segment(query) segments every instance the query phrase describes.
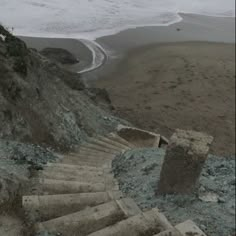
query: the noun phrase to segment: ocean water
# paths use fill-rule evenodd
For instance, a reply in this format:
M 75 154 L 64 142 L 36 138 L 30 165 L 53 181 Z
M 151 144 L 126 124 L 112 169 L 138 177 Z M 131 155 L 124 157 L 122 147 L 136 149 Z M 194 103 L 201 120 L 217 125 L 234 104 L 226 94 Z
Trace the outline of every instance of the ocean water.
M 13 32 L 18 35 L 48 37 L 62 37 L 73 38 L 94 39 L 101 36 L 113 34 L 125 29 L 139 26 L 154 25 L 168 25 L 182 20 L 178 13 L 190 13 L 223 17 L 230 17 L 235 16 L 235 0 L 0 0 L 0 23 L 10 28 L 14 28 Z

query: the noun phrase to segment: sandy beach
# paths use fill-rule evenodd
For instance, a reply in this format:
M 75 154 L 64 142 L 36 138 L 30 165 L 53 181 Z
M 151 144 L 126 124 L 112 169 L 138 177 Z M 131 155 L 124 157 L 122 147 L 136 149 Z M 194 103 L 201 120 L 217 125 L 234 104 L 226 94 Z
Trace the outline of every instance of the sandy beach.
M 206 132 L 214 136 L 215 140 L 212 149 L 213 152 L 219 154 L 231 154 L 235 152 L 235 62 L 234 52 L 236 47 L 232 44 L 195 42 L 160 44 L 145 47 L 134 50 L 127 55 L 112 73 L 109 78 L 97 81 L 96 86 L 107 89 L 110 95 L 112 103 L 116 110 L 116 114 L 123 118 L 127 119 L 137 126 L 158 132 L 169 137 L 173 133 L 176 128 L 189 129 Z
M 150 27 L 122 32 L 118 35 L 100 39 L 100 42 L 107 46 L 114 58 L 109 64 L 102 68 L 92 78 L 98 79 L 90 83 L 94 86 L 107 89 L 117 115 L 128 120 L 139 127 L 155 131 L 169 137 L 176 128 L 189 129 L 206 132 L 214 136 L 215 140 L 212 149 L 213 153 L 226 155 L 235 153 L 235 71 L 234 18 L 221 18 L 186 15 L 184 21 L 167 27 Z

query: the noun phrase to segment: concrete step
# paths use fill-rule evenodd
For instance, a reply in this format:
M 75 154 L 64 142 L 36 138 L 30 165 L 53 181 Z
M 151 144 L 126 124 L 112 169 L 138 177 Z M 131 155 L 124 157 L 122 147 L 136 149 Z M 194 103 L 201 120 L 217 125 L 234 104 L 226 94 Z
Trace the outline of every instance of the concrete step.
M 79 160 L 78 158 L 74 157 L 66 157 L 59 163 L 66 164 L 71 164 L 81 166 L 87 166 L 96 167 L 107 168 L 111 168 L 112 164 L 112 160 L 108 161 L 107 160 L 105 161 L 91 161 Z
M 76 153 L 67 154 L 67 156 L 76 157 L 82 160 L 92 159 L 93 161 L 94 159 L 101 160 L 107 160 L 111 159 L 111 157 L 115 156 L 115 154 L 107 153 L 106 153 L 92 150 L 88 149 L 90 150 L 81 150 Z
M 101 205 L 68 215 L 45 222 L 40 223 L 37 227 L 37 231 L 41 232 L 42 231 L 46 231 L 63 235 L 70 236 L 85 236 L 90 233 L 94 232 L 110 225 L 112 225 L 121 220 L 126 218 L 140 213 L 140 210 L 131 199 L 122 199 L 117 201 L 112 201 Z
M 76 161 L 77 160 L 90 162 L 94 163 L 92 162 L 103 162 L 110 161 L 114 159 L 115 158 L 110 155 L 108 156 L 101 155 L 98 153 L 97 155 L 93 154 L 82 154 L 72 155 L 68 155 L 66 156 L 67 160 L 68 158 L 72 159 Z
M 114 152 L 118 152 L 119 153 L 125 150 L 124 148 L 119 148 L 109 144 L 101 142 L 102 141 L 97 140 L 96 143 L 92 143 L 90 139 L 88 142 L 81 145 L 83 147 L 94 148 L 96 150 L 102 150 L 100 151 L 106 150 L 110 150 Z
M 135 148 L 136 146 L 134 144 L 130 143 L 118 135 L 119 134 L 114 133 L 110 133 L 106 135 L 106 137 L 114 141 L 118 142 L 131 148 Z
M 98 153 L 97 155 L 93 154 L 79 154 L 67 155 L 66 154 L 65 159 L 71 159 L 75 161 L 82 161 L 95 163 L 93 162 L 99 162 L 103 163 L 107 161 L 113 160 L 113 158 L 111 158 L 111 155 L 107 156 L 101 155 Z
M 192 235 L 206 236 L 206 234 L 198 228 L 196 224 L 192 221 L 190 220 L 188 220 L 186 221 L 175 226 L 175 227 L 181 234 L 181 236 L 187 236 L 191 234 Z
M 100 167 L 86 166 L 81 166 L 69 164 L 55 163 L 48 163 L 48 164 L 44 166 L 44 170 L 48 170 L 65 171 L 63 170 L 70 171 L 81 171 L 98 172 L 103 172 L 104 170 L 105 169 Z
M 108 185 L 105 183 L 91 183 L 87 182 L 69 181 L 42 178 L 40 179 L 39 180 L 40 192 L 42 192 L 45 194 L 65 194 L 80 193 L 101 192 L 110 191 L 114 191 L 119 190 L 119 188 L 118 183 L 114 182 L 113 184 Z
M 113 139 L 115 138 L 110 138 L 106 136 L 97 136 L 97 139 L 101 140 L 100 141 L 108 143 L 120 148 L 130 149 L 131 147 L 128 145 L 115 140 Z
M 74 173 L 81 174 L 85 173 L 97 175 L 98 174 L 108 173 L 108 170 L 108 169 L 95 167 L 83 166 L 79 166 L 77 167 L 73 165 L 69 165 L 72 167 L 69 167 L 68 163 L 66 168 L 66 166 L 65 166 L 66 164 L 57 164 L 55 165 L 45 166 L 43 170 L 43 172 L 59 172 L 67 174 L 68 173 Z M 109 170 L 111 173 L 111 169 L 109 169 Z
M 118 152 L 108 150 L 110 151 L 108 151 L 102 150 L 104 151 L 100 150 L 97 150 L 92 148 L 80 147 L 78 153 L 78 154 L 89 155 L 95 155 L 95 156 L 99 154 L 101 156 L 103 155 L 105 157 L 115 156 L 120 153 Z
M 43 221 L 51 219 L 76 212 L 84 209 L 88 207 L 96 206 L 110 201 L 115 200 L 121 199 L 122 195 L 120 191 L 113 191 L 109 192 L 102 192 L 90 193 L 68 194 L 53 195 L 29 196 L 23 196 L 23 207 L 25 211 L 31 219 L 38 221 Z
M 106 180 L 104 179 L 112 179 L 114 178 L 112 172 L 111 174 L 109 169 L 104 169 L 104 171 L 99 171 L 79 170 L 75 170 L 71 171 L 70 169 L 65 169 L 58 171 L 58 169 L 48 169 L 41 171 L 40 170 L 39 175 L 40 177 L 45 178 L 59 180 L 75 181 L 95 183 L 102 183 Z
M 119 222 L 114 225 L 105 228 L 90 234 L 87 236 L 141 236 L 139 235 L 151 236 L 162 231 L 164 231 L 168 229 L 173 228 L 164 215 L 160 213 L 157 209 L 152 209 L 152 210 L 136 215 L 125 220 Z
M 116 156 L 116 154 L 103 155 L 103 153 L 97 152 L 96 151 L 94 152 L 90 150 L 91 151 L 85 150 L 81 150 L 77 155 L 69 156 L 66 157 L 69 158 L 73 158 L 75 160 L 89 161 L 94 162 L 94 161 L 99 162 L 109 161 L 114 159 Z
M 206 236 L 206 234 L 198 228 L 198 226 L 193 222 L 194 221 L 188 220 L 175 226 L 175 228 L 165 231 L 162 232 L 154 236 L 170 236 L 168 235 L 175 236 L 188 236 L 192 235 L 197 236 Z
M 175 228 L 167 230 L 166 230 L 157 234 L 153 235 L 156 236 L 182 236 L 180 232 Z
M 104 147 L 111 148 L 119 151 L 120 150 L 125 150 L 130 149 L 129 147 L 119 143 L 115 142 L 114 141 L 109 139 L 105 137 L 98 137 L 96 138 L 91 138 L 89 139 L 89 143 L 98 145 Z
M 103 147 L 101 147 L 91 144 L 85 144 L 87 145 L 83 144 L 85 145 L 81 145 L 79 149 L 79 152 L 84 151 L 90 151 L 102 153 L 114 154 L 118 154 L 122 152 L 119 149 L 119 151 Z
M 93 151 L 111 154 L 118 154 L 123 152 L 123 150 L 122 149 L 118 150 L 111 149 L 111 148 L 104 147 L 97 145 L 93 144 L 89 143 L 91 144 L 85 144 L 79 147 L 81 148 L 78 150 L 91 150 Z
M 161 139 L 161 135 L 145 130 L 133 127 L 121 125 L 118 125 L 117 129 L 117 133 L 118 135 L 134 145 L 141 148 L 142 147 L 159 147 Z
M 115 154 L 101 153 L 97 151 L 89 150 L 80 150 L 78 153 L 74 154 L 68 154 L 67 153 L 66 158 L 70 158 L 77 159 L 85 161 L 89 160 L 94 161 L 94 160 L 101 161 L 110 160 L 112 159 L 117 155 Z

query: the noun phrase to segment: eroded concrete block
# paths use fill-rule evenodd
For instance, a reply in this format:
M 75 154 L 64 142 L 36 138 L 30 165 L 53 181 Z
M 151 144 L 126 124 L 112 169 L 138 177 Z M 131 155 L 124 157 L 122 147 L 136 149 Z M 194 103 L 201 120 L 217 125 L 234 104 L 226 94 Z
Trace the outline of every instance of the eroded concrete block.
M 161 144 L 168 144 L 168 140 L 164 137 L 163 137 L 159 134 L 154 133 L 149 131 L 144 130 L 133 127 L 126 126 L 122 125 L 119 125 L 117 128 L 117 134 L 121 137 L 126 140 L 130 143 L 137 147 L 160 147 Z
M 169 144 L 167 148 L 165 159 L 163 164 L 159 183 L 157 193 L 159 194 L 186 193 L 190 193 L 194 191 L 204 164 L 206 160 L 209 150 L 209 148 L 213 140 L 213 137 L 203 133 L 192 131 L 186 131 L 177 129 L 171 138 Z

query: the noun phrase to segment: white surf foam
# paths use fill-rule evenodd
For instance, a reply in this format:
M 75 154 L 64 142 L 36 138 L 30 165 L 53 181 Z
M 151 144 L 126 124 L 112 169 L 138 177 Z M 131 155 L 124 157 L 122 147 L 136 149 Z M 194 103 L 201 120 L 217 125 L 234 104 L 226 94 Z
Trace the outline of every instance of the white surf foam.
M 93 61 L 90 67 L 84 69 L 79 73 L 87 72 L 96 69 L 102 65 L 106 57 L 104 50 L 94 42 L 96 38 L 107 35 L 115 34 L 123 30 L 130 28 L 135 28 L 139 26 L 163 26 L 172 24 L 182 19 L 178 13 L 190 13 L 223 17 L 230 17 L 235 16 L 235 0 L 65 0 L 0 0 L 0 23 L 12 29 L 14 34 L 23 36 L 46 37 L 83 39 L 85 44 L 91 51 L 93 55 Z
M 14 33 L 18 35 L 31 36 L 78 38 L 94 39 L 101 36 L 113 34 L 125 29 L 139 26 L 156 25 L 168 25 L 181 20 L 178 12 L 199 14 L 215 16 L 235 16 L 235 0 L 118 0 L 41 0 L 0 0 L 0 22 L 9 27 L 14 27 Z
M 99 44 L 94 41 L 87 40 L 85 39 L 81 39 L 80 41 L 85 44 L 92 53 L 93 60 L 92 61 L 91 65 L 90 65 L 77 73 L 84 73 L 92 71 L 98 68 L 103 65 L 104 61 L 105 61 L 107 56 L 105 51 Z

